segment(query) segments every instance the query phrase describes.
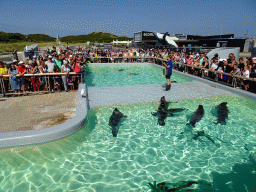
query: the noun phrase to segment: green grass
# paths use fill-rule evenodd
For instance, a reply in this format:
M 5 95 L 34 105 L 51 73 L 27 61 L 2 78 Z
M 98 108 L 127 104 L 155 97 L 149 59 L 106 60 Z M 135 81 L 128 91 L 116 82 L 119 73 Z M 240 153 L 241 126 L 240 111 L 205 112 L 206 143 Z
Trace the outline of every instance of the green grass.
M 19 52 L 24 50 L 24 47 L 30 45 L 35 44 L 39 44 L 39 47 L 52 47 L 54 44 L 56 47 L 56 39 L 47 35 L 43 34 L 33 34 L 25 35 L 17 33 L 9 33 L 1 32 L 0 30 L 0 53 L 7 52 L 13 52 L 15 48 L 17 48 Z M 67 41 L 69 46 L 75 46 L 86 47 L 86 45 L 85 45 L 87 41 L 93 42 L 97 41 L 99 43 L 109 43 L 117 39 L 120 41 L 127 40 L 132 40 L 132 38 L 125 37 L 121 36 L 119 37 L 115 35 L 108 33 L 98 32 L 94 32 L 86 35 L 68 36 L 60 38 L 61 44 L 63 44 L 67 47 Z M 27 37 L 31 37 L 33 41 L 32 42 L 28 41 Z
M 55 42 L 42 42 L 38 43 L 36 42 L 23 42 L 11 43 L 7 43 L 1 42 L 0 45 L 0 53 L 9 52 L 13 52 L 16 47 L 18 50 L 18 52 L 20 52 L 24 51 L 25 46 L 33 45 L 34 44 L 38 44 L 40 48 L 41 47 L 49 47 L 51 49 L 53 45 L 57 46 L 57 43 Z M 76 46 L 85 47 L 85 43 L 69 43 L 69 46 Z M 60 42 L 65 46 L 67 46 L 67 43 L 65 42 Z

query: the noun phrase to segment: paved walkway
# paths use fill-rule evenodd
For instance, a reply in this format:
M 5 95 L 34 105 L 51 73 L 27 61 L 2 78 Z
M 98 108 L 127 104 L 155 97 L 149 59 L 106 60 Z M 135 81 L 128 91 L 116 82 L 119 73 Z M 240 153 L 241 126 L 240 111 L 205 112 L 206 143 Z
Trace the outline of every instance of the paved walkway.
M 163 91 L 163 84 L 139 85 L 134 86 L 106 87 L 88 87 L 88 92 L 89 104 L 90 108 L 97 106 L 104 105 L 116 104 L 127 103 L 131 103 L 148 102 L 159 101 L 162 96 L 166 96 L 166 100 L 173 100 L 195 98 L 215 96 L 230 95 L 235 95 L 235 94 L 212 86 L 207 84 L 196 81 L 191 82 L 183 83 L 172 83 L 171 91 Z
M 65 92 L 50 94 L 38 95 L 15 97 L 11 97 L 4 100 L 0 101 L 0 132 L 21 131 L 25 130 L 29 130 L 40 129 L 50 127 L 54 125 L 60 124 L 72 118 L 76 113 L 76 101 L 78 92 L 77 91 L 73 92 Z

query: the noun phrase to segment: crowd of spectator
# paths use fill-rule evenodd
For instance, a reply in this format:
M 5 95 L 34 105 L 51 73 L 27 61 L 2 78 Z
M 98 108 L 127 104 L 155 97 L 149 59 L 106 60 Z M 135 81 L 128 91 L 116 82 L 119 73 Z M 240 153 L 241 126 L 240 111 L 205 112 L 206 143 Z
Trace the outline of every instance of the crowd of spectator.
M 116 50 L 88 49 L 79 48 L 76 50 L 65 49 L 53 47 L 44 51 L 43 55 L 36 57 L 34 50 L 31 50 L 29 54 L 29 59 L 24 62 L 15 59 L 11 65 L 7 68 L 5 63 L 0 62 L 0 77 L 8 73 L 9 77 L 3 77 L 4 86 L 7 93 L 9 89 L 11 89 L 18 94 L 22 90 L 25 96 L 27 91 L 32 91 L 36 92 L 45 90 L 47 81 L 45 76 L 31 76 L 33 77 L 24 76 L 24 74 L 65 73 L 61 75 L 54 75 L 49 77 L 49 85 L 51 92 L 64 90 L 67 92 L 70 90 L 76 90 L 80 81 L 79 76 L 68 74 L 71 72 L 79 73 L 84 72 L 84 66 L 88 63 L 114 63 L 147 62 L 159 64 L 161 65 L 163 60 L 167 60 L 167 56 L 171 55 L 174 62 L 174 69 L 190 74 L 207 78 L 213 79 L 230 84 L 235 80 L 238 88 L 242 88 L 248 90 L 255 91 L 255 82 L 253 82 L 243 78 L 244 77 L 256 79 L 256 58 L 249 58 L 245 61 L 240 57 L 237 63 L 233 53 L 230 53 L 228 58 L 219 58 L 217 53 L 213 58 L 208 58 L 206 53 L 187 52 L 186 48 L 184 48 L 180 51 L 172 51 L 168 49 L 161 49 L 157 48 L 147 49 L 139 49 L 129 48 Z M 241 78 L 236 78 L 223 74 L 216 73 L 217 71 L 240 76 Z

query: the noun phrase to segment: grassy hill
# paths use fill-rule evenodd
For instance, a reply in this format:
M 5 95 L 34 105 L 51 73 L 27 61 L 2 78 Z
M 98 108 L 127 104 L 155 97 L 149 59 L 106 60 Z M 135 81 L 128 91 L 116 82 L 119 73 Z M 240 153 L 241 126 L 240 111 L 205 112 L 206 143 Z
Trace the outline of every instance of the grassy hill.
M 24 42 L 28 42 L 31 40 L 27 37 L 30 37 L 32 40 L 32 42 L 49 42 L 56 41 L 56 39 L 47 35 L 41 34 L 32 34 L 26 35 L 18 33 L 10 33 L 0 32 L 0 42 L 3 43 L 9 43 Z
M 7 52 L 12 52 L 16 47 L 19 51 L 23 51 L 25 46 L 31 45 L 37 43 L 38 43 L 39 47 L 50 47 L 54 45 L 56 45 L 56 38 L 43 34 L 32 34 L 26 35 L 18 33 L 10 33 L 0 32 L 0 53 Z M 117 39 L 120 41 L 132 40 L 134 38 L 130 38 L 121 36 L 120 37 L 109 33 L 98 32 L 94 32 L 88 35 L 68 36 L 60 38 L 61 43 L 64 44 L 68 42 L 69 44 L 67 45 L 71 46 L 75 45 L 76 46 L 84 46 L 84 44 L 88 41 L 93 42 L 97 41 L 99 43 L 109 43 Z M 29 36 L 32 40 L 32 43 L 28 38 Z
M 30 34 L 26 36 L 31 37 L 34 42 L 52 42 L 56 41 L 56 38 L 54 38 L 44 34 Z
M 69 36 L 64 37 L 60 38 L 61 43 L 62 42 L 77 43 L 85 43 L 88 41 L 93 42 L 97 41 L 99 43 L 110 43 L 114 38 L 114 40 L 118 39 L 120 41 L 132 40 L 134 38 L 123 37 L 125 36 L 119 36 L 121 37 L 108 33 L 98 32 L 94 32 L 87 35 Z M 25 35 L 18 33 L 10 33 L 0 32 L 0 42 L 5 43 L 27 42 L 31 41 L 36 43 L 45 42 L 52 42 L 56 41 L 56 38 L 43 34 L 33 34 Z
M 119 37 L 115 35 L 108 33 L 98 32 L 94 32 L 87 35 L 69 36 L 64 37 L 60 38 L 61 43 L 62 42 L 77 43 L 86 43 L 88 41 L 93 42 L 97 41 L 99 43 L 109 43 L 113 41 L 114 38 L 114 40 L 118 39 L 120 41 L 132 40 L 134 38 L 123 37 L 121 36 Z
M 0 32 L 0 42 L 11 42 L 24 41 L 28 41 L 26 38 L 26 36 L 22 34 L 18 33 L 10 33 Z

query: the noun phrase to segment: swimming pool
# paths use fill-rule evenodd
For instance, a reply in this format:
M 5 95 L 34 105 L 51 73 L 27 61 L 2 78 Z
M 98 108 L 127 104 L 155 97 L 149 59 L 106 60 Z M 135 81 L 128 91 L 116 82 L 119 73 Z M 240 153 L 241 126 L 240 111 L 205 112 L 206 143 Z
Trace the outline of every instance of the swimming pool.
M 100 65 L 100 64 L 95 65 L 91 64 L 85 68 L 86 74 L 85 81 L 87 86 L 101 87 L 108 86 L 115 86 L 136 85 L 155 84 L 159 84 L 166 83 L 166 80 L 161 68 L 148 64 L 142 63 L 144 64 L 117 64 L 113 65 L 109 64 L 109 65 L 104 64 Z M 191 82 L 192 80 L 186 77 L 173 73 L 170 81 L 177 81 L 178 83 L 187 82 Z
M 63 139 L 45 144 L 0 150 L 1 155 L 0 166 L 0 189 L 4 191 L 141 191 L 150 191 L 146 183 L 155 181 L 159 182 L 168 181 L 172 182 L 204 180 L 211 183 L 213 179 L 212 173 L 229 173 L 236 163 L 243 163 L 247 161 L 250 154 L 256 151 L 255 146 L 246 151 L 244 145 L 256 143 L 255 125 L 256 103 L 250 100 L 239 97 L 227 96 L 182 100 L 171 103 L 170 107 L 186 107 L 188 111 L 166 119 L 166 126 L 157 126 L 157 118 L 151 115 L 157 108 L 160 102 L 102 106 L 89 109 L 88 120 L 83 129 L 71 136 Z M 119 108 L 121 112 L 128 116 L 121 127 L 116 138 L 112 136 L 108 123 L 110 115 L 115 107 Z M 228 101 L 229 117 L 226 125 L 214 124 L 217 118 L 213 114 L 212 110 L 215 106 L 224 101 Z M 205 116 L 196 125 L 193 129 L 185 125 L 190 113 L 194 112 L 201 103 L 205 109 Z M 212 137 L 219 147 L 207 139 L 193 140 L 193 132 L 203 130 Z

